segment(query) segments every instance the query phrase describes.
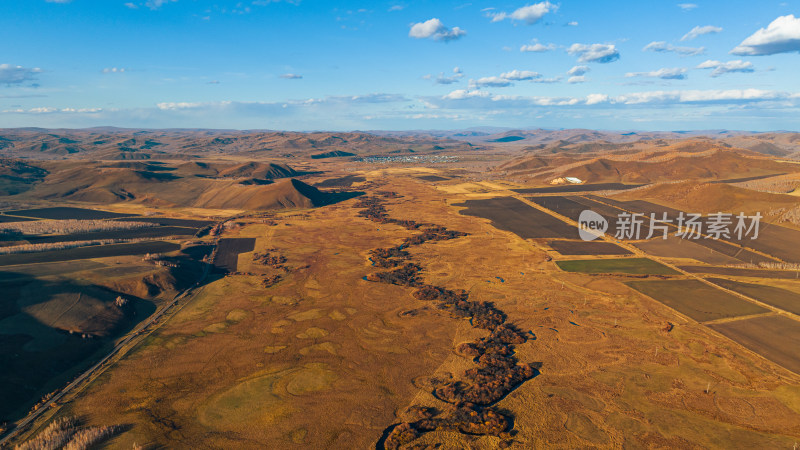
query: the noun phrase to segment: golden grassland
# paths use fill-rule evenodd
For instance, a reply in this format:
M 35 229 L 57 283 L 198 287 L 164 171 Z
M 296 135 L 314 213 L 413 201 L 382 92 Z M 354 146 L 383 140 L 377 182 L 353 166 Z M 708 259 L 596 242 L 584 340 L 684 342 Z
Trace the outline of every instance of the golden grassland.
M 63 409 L 93 425 L 126 424 L 132 428 L 109 442 L 111 448 L 129 448 L 134 443 L 157 447 L 316 448 L 372 448 L 386 426 L 405 420 L 408 406 L 435 406 L 431 382 L 462 372 L 473 363 L 454 353 L 453 348 L 484 333 L 411 297 L 412 288 L 368 282 L 362 278 L 372 271 L 367 257 L 370 249 L 397 245 L 412 232 L 392 224 L 376 224 L 359 217 L 353 200 L 305 212 L 278 213 L 275 227 L 255 222 L 225 233 L 225 237 L 257 237 L 255 252 L 271 251 L 286 257 L 289 273 L 254 265 L 251 252 L 239 256 L 239 271 L 254 275 L 231 275 L 211 281 L 179 313 Z M 756 355 L 706 327 L 625 286 L 626 278 L 563 272 L 545 258 L 545 245 L 493 228 L 486 219 L 460 215 L 453 205 L 475 193 L 468 189 L 445 192 L 407 176 L 430 171 L 383 171 L 376 173 L 384 187 L 404 196 L 387 202 L 390 217 L 433 223 L 471 234 L 464 238 L 415 246 L 408 250 L 422 267 L 425 283 L 469 291 L 472 300 L 492 301 L 508 315 L 508 320 L 537 337 L 515 347 L 520 361 L 541 363 L 541 373 L 497 403 L 514 415 L 515 445 L 519 448 L 633 447 L 790 447 L 800 436 L 800 377 Z M 414 444 L 443 444 L 443 448 L 496 448 L 499 438 L 438 431 L 424 434 Z M 283 281 L 267 289 L 260 285 L 263 276 L 280 272 Z

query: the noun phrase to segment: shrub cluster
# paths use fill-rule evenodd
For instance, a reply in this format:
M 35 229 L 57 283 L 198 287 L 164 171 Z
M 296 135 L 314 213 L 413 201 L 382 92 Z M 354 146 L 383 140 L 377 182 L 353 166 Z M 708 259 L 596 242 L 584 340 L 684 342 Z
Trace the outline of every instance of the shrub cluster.
M 521 384 L 537 374 L 537 370 L 529 364 L 519 363 L 513 346 L 527 341 L 527 335 L 514 325 L 506 323 L 507 315 L 490 302 L 471 301 L 467 292 L 422 283 L 421 266 L 408 261 L 412 258 L 405 249 L 412 245 L 419 245 L 429 241 L 451 240 L 468 234 L 440 226 L 419 224 L 415 222 L 393 219 L 388 216 L 381 200 L 374 197 L 366 197 L 356 205 L 363 208 L 358 214 L 377 223 L 395 223 L 410 229 L 421 229 L 420 233 L 408 238 L 399 246 L 375 249 L 370 252 L 373 265 L 394 270 L 373 273 L 367 276 L 367 280 L 419 288 L 412 294 L 416 299 L 435 302 L 438 308 L 449 312 L 452 317 L 469 319 L 473 327 L 489 331 L 489 335 L 472 342 L 462 343 L 455 349 L 460 355 L 474 359 L 476 367 L 466 370 L 461 379 L 437 386 L 433 391 L 434 397 L 457 406 L 455 411 L 444 418 L 436 418 L 438 412 L 432 408 L 417 406 L 408 411 L 419 419 L 414 422 L 404 422 L 394 427 L 383 442 L 386 449 L 396 449 L 413 441 L 422 433 L 439 429 L 454 430 L 462 433 L 482 435 L 499 435 L 510 429 L 512 418 L 497 411 L 492 406 Z

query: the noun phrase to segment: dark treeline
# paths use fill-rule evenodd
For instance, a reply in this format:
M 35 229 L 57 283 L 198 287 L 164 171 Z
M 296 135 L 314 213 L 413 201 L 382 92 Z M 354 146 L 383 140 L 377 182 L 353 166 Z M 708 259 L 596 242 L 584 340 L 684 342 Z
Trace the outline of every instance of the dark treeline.
M 416 406 L 412 407 L 416 421 L 399 423 L 386 431 L 384 441 L 378 445 L 388 449 L 396 449 L 416 439 L 423 433 L 436 430 L 450 430 L 475 435 L 495 435 L 505 439 L 502 444 L 508 446 L 514 417 L 507 413 L 500 412 L 494 405 L 522 383 L 539 373 L 533 366 L 519 362 L 515 355 L 515 345 L 525 343 L 529 335 L 514 325 L 506 323 L 507 316 L 492 303 L 469 300 L 469 294 L 463 290 L 451 290 L 443 287 L 424 284 L 420 273 L 422 269 L 418 264 L 411 262 L 412 258 L 406 248 L 430 241 L 448 240 L 468 235 L 466 233 L 448 230 L 444 227 L 390 218 L 381 199 L 376 197 L 366 197 L 355 206 L 362 208 L 359 215 L 375 222 L 396 224 L 411 230 L 420 230 L 418 234 L 408 238 L 399 246 L 374 249 L 369 253 L 375 266 L 392 270 L 368 274 L 367 280 L 417 288 L 413 294 L 416 299 L 433 302 L 438 309 L 448 312 L 454 318 L 469 319 L 473 327 L 487 330 L 490 334 L 473 342 L 463 343 L 456 348 L 457 353 L 474 361 L 477 366 L 466 371 L 460 379 L 437 385 L 432 393 L 438 399 L 454 405 L 452 411 L 444 416 L 435 408 Z

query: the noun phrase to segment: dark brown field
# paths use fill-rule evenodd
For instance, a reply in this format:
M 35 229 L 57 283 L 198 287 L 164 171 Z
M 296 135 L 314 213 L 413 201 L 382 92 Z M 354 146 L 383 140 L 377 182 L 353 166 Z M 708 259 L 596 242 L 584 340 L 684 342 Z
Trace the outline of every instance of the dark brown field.
M 730 338 L 757 353 L 796 373 L 800 373 L 800 322 L 781 316 L 766 316 L 709 325 L 714 330 Z
M 468 200 L 462 204 L 453 205 L 466 207 L 460 214 L 489 219 L 496 228 L 514 233 L 523 239 L 534 238 L 575 238 L 578 233 L 577 229 L 512 197 L 504 197 L 481 200 Z
M 727 293 L 713 288 L 697 280 L 661 280 L 657 281 L 632 281 L 625 283 L 636 290 L 657 300 L 699 322 L 764 313 L 768 312 L 768 310 Z
M 764 303 L 789 312 L 800 315 L 800 293 L 764 284 L 757 284 L 741 282 L 722 278 L 708 278 L 708 280 L 727 289 L 737 292 L 755 299 Z
M 590 242 L 578 241 L 554 240 L 547 242 L 549 246 L 558 252 L 563 255 L 577 256 L 582 255 L 626 255 L 631 254 L 631 252 L 615 244 L 608 242 Z

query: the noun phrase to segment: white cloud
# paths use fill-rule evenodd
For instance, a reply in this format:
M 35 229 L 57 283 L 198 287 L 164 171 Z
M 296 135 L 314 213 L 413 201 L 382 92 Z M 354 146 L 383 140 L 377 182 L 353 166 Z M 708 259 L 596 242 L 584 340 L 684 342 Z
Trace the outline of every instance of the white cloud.
M 110 67 L 112 68 L 105 68 L 101 71 L 104 73 L 123 73 L 127 70 L 124 68 Z
M 682 3 L 677 5 L 680 8 L 685 11 L 689 11 L 694 9 L 698 7 L 698 5 L 697 4 L 689 3 Z
M 498 76 L 483 77 L 476 80 L 470 80 L 470 88 L 487 87 L 507 87 L 513 85 L 513 82 L 518 81 L 535 81 L 543 77 L 540 73 L 532 71 L 527 71 L 514 70 L 503 73 Z
M 578 62 L 586 62 L 609 63 L 618 60 L 620 55 L 614 44 L 592 44 L 588 45 L 574 43 L 566 51 L 571 55 L 578 56 Z
M 470 80 L 470 87 L 507 87 L 513 85 L 513 81 L 497 76 L 492 76 L 488 77 L 483 77 L 476 80 Z
M 173 2 L 177 2 L 179 0 L 149 0 L 145 2 L 145 6 L 153 10 L 159 9 L 161 6 L 167 3 Z
M 398 5 L 392 5 L 388 10 L 389 12 L 400 11 L 404 9 L 405 7 L 406 6 Z
M 682 37 L 680 40 L 683 41 L 695 39 L 696 37 L 707 34 L 718 33 L 724 30 L 720 27 L 712 26 L 711 24 L 706 26 L 696 26 Z
M 629 78 L 634 77 L 647 77 L 665 79 L 670 79 L 683 80 L 687 78 L 686 73 L 688 69 L 682 68 L 663 68 L 655 71 L 645 72 L 634 72 L 626 73 L 625 76 Z
M 442 72 L 435 78 L 431 75 L 426 75 L 422 78 L 427 79 L 434 79 L 435 84 L 449 85 L 458 82 L 464 76 L 462 70 L 458 67 L 454 67 L 452 75 L 447 76 Z
M 609 100 L 609 96 L 604 94 L 589 94 L 586 99 L 586 105 L 592 105 L 606 102 Z
M 496 13 L 490 12 L 486 15 L 491 18 L 493 23 L 508 19 L 520 21 L 524 21 L 529 25 L 537 23 L 545 14 L 557 11 L 558 5 L 553 4 L 548 1 L 529 5 L 517 9 L 511 13 L 502 12 Z
M 685 47 L 675 46 L 662 41 L 655 41 L 650 43 L 643 48 L 643 51 L 650 51 L 662 53 L 665 52 L 672 52 L 684 55 L 699 55 L 705 53 L 706 48 L 702 47 L 695 48 L 693 47 Z
M 754 72 L 753 64 L 750 62 L 746 62 L 741 60 L 737 60 L 725 62 L 722 62 L 714 60 L 708 60 L 695 67 L 698 69 L 715 69 L 710 73 L 713 78 L 728 73 L 736 72 L 749 73 Z
M 280 78 L 287 79 L 301 79 L 304 77 L 303 76 L 299 74 L 290 73 L 280 74 Z
M 519 81 L 527 81 L 539 78 L 542 76 L 537 72 L 529 71 L 511 70 L 513 71 L 502 73 L 499 77 L 510 80 Z
M 0 84 L 19 84 L 28 81 L 34 80 L 37 74 L 43 71 L 39 68 L 28 68 L 20 66 L 14 66 L 7 64 L 0 64 Z
M 466 31 L 458 27 L 448 28 L 437 18 L 433 18 L 423 22 L 412 24 L 409 33 L 409 37 L 420 39 L 430 39 L 438 41 L 445 41 L 445 42 L 458 39 L 467 33 Z
M 578 22 L 576 21 L 572 21 L 567 23 L 568 26 L 578 26 Z
M 454 90 L 443 97 L 443 99 L 458 100 L 472 98 L 485 98 L 491 96 L 488 92 L 477 90 L 471 90 L 462 89 L 458 90 Z
M 796 18 L 793 14 L 779 17 L 774 20 L 765 28 L 760 29 L 746 39 L 739 45 L 731 51 L 731 54 L 756 56 L 777 54 L 777 53 L 800 52 L 800 18 Z
M 51 3 L 58 3 L 62 4 L 67 3 L 69 3 L 73 0 L 45 0 L 46 2 Z
M 131 2 L 128 2 L 123 5 L 127 7 L 130 9 L 138 9 L 138 6 L 135 4 Z
M 556 49 L 556 45 L 551 43 L 552 44 L 542 44 L 537 42 L 537 43 L 526 45 L 521 46 L 520 51 L 523 52 L 544 52 Z
M 585 74 L 590 71 L 590 67 L 583 65 L 578 65 L 580 66 L 575 66 L 570 69 L 567 73 L 568 75 L 573 76 L 581 76 Z
M 567 82 L 571 84 L 583 83 L 587 81 L 588 81 L 586 77 L 582 75 L 580 76 L 574 76 L 567 78 Z

